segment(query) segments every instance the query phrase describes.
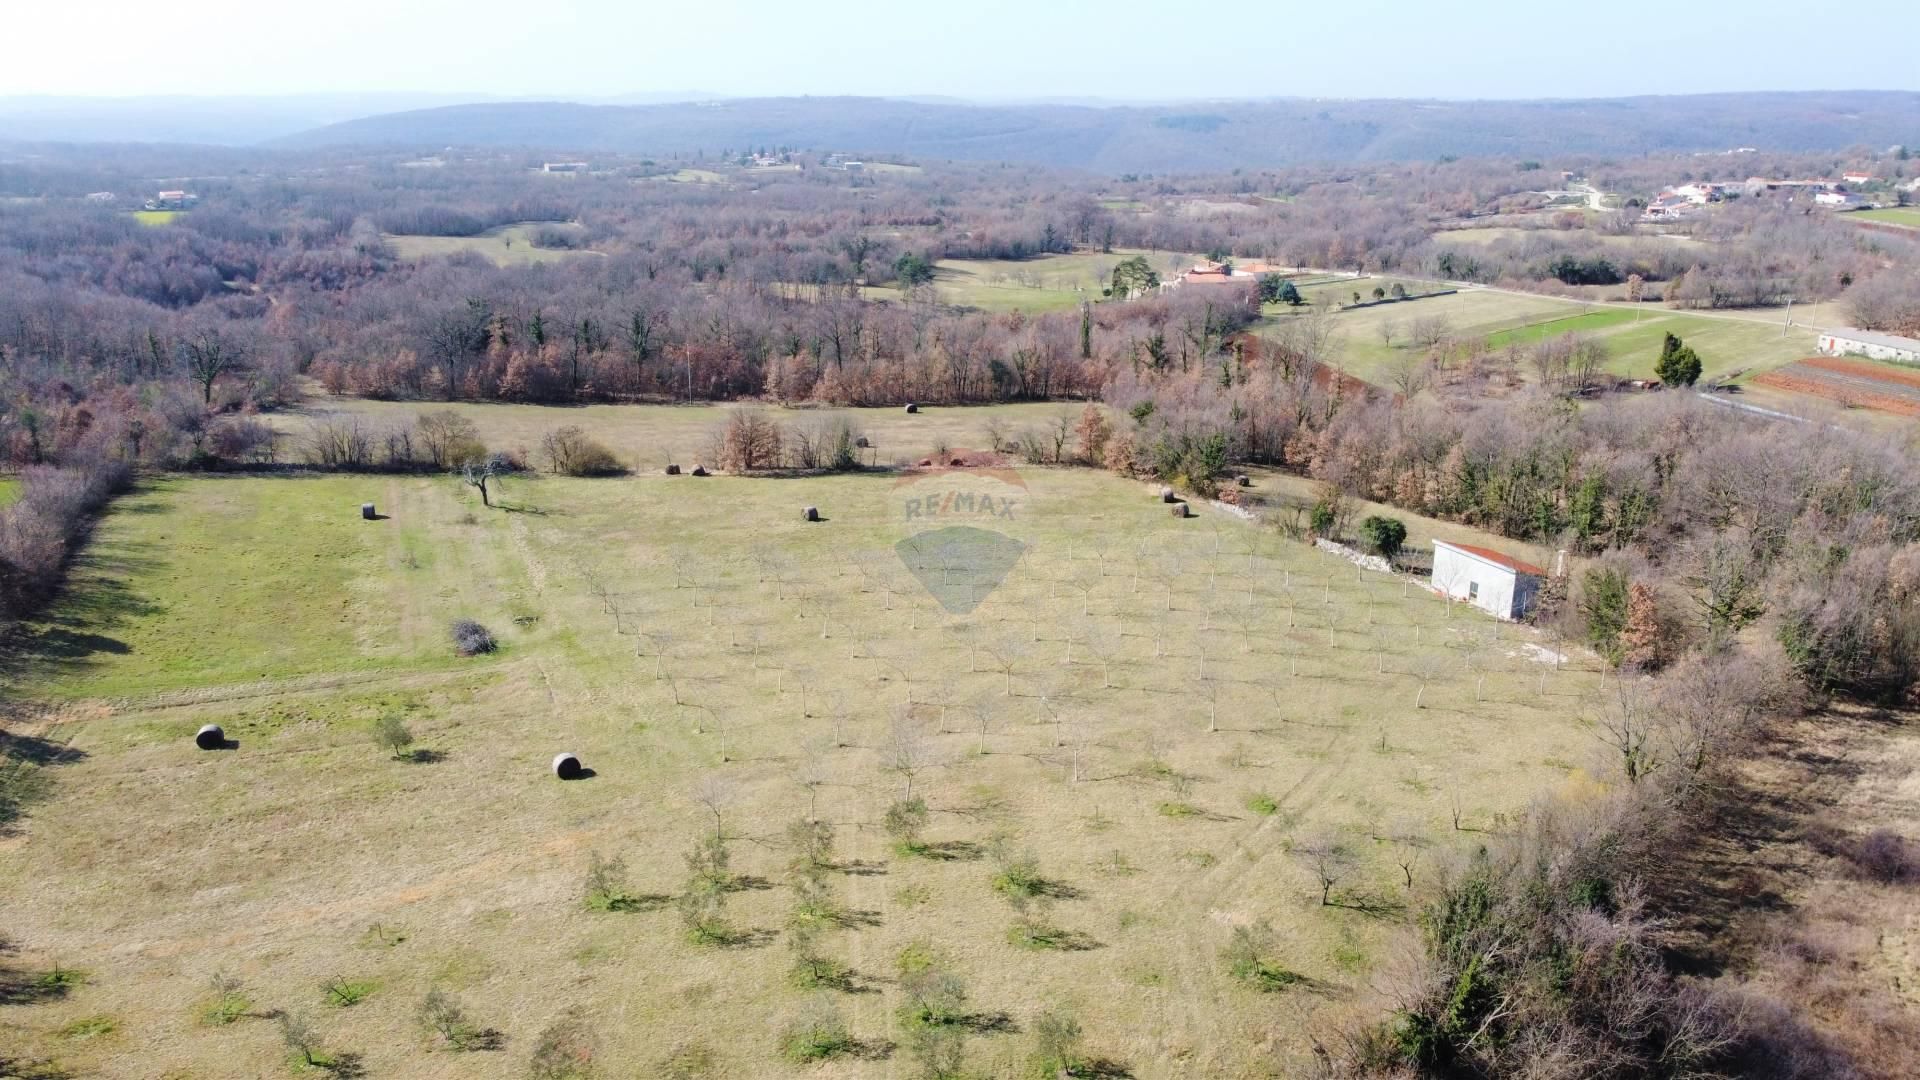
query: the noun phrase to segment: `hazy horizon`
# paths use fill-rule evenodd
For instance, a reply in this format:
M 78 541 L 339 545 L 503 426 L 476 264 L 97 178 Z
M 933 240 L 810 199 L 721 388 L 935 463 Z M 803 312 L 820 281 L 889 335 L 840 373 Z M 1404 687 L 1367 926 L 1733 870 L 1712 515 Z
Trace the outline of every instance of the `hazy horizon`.
M 578 100 L 812 96 L 948 98 L 986 104 L 1065 99 L 1120 104 L 1270 98 L 1504 100 L 1855 89 L 1920 91 L 1920 66 L 1911 63 L 1911 42 L 1920 39 L 1920 6 L 1882 2 L 1855 4 L 1845 22 L 1816 22 L 1777 0 L 1740 9 L 1662 9 L 1657 23 L 1578 8 L 1501 2 L 1476 5 L 1476 14 L 1359 0 L 1340 9 L 1250 15 L 1203 9 L 1190 15 L 1134 0 L 1046 4 L 975 0 L 963 19 L 891 8 L 884 19 L 848 4 L 802 8 L 760 0 L 715 0 L 696 8 L 640 9 L 608 0 L 566 0 L 532 8 L 491 0 L 431 0 L 402 6 L 368 0 L 336 0 L 324 22 L 269 8 L 183 8 L 157 20 L 150 5 L 106 0 L 86 7 L 36 5 L 9 16 L 25 47 L 0 74 L 0 98 L 147 98 L 423 97 L 468 100 Z M 1805 27 L 1847 36 L 1848 66 L 1810 63 Z

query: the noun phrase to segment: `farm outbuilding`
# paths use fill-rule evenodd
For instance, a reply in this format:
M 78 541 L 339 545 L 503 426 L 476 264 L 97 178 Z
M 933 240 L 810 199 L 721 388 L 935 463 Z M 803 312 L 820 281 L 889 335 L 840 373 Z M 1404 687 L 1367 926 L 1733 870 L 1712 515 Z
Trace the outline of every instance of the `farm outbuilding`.
M 1512 620 L 1522 618 L 1532 609 L 1547 572 L 1539 567 L 1484 547 L 1434 540 L 1433 587 L 1444 595 L 1466 602 L 1499 618 Z
M 1920 364 L 1920 339 L 1916 339 L 1849 328 L 1842 328 L 1822 333 L 1819 338 L 1819 350 L 1829 355 L 1854 355 L 1880 360 Z

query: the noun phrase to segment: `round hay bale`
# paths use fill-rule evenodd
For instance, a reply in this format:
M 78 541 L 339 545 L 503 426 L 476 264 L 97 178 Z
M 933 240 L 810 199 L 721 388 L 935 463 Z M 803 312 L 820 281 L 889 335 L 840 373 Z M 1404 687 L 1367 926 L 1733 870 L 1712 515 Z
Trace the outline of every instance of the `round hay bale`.
M 224 748 L 226 742 L 223 729 L 219 725 L 213 724 L 208 724 L 201 727 L 196 734 L 195 739 L 196 746 L 203 750 L 212 750 Z
M 917 414 L 919 411 L 919 406 L 914 403 L 906 403 L 904 410 L 907 414 Z
M 690 475 L 697 477 L 706 477 L 710 475 L 709 471 L 703 466 L 695 466 Z
M 1171 508 L 1171 513 L 1174 518 L 1185 518 L 1189 517 L 1191 513 L 1190 508 L 1187 503 L 1176 503 Z
M 371 502 L 361 504 L 361 515 L 364 520 L 377 520 L 377 514 L 375 504 Z
M 859 436 L 855 441 L 856 448 L 866 449 L 872 447 L 869 438 L 865 436 Z
M 583 767 L 575 754 L 563 752 L 555 756 L 552 763 L 552 770 L 555 776 L 562 780 L 570 780 L 579 779 L 583 773 Z
M 804 508 L 804 520 L 808 522 L 817 522 L 821 520 L 818 508 L 813 506 L 809 506 Z
M 1160 492 L 1160 500 L 1164 503 L 1171 504 L 1178 503 L 1179 500 L 1174 490 L 1170 487 L 1163 487 Z
M 665 474 L 671 476 L 676 476 L 681 474 L 680 466 L 676 464 L 668 464 L 665 468 Z
M 1237 486 L 1245 488 L 1251 486 L 1251 478 L 1246 475 L 1242 474 L 1235 477 L 1235 481 Z

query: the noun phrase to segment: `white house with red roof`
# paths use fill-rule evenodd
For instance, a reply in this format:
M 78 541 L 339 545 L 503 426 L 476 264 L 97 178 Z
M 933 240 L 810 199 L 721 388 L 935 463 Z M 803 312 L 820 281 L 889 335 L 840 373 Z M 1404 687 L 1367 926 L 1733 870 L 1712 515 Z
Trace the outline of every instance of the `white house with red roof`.
M 1514 620 L 1522 618 L 1532 610 L 1542 583 L 1548 575 L 1547 570 L 1488 548 L 1435 539 L 1432 583 L 1436 591 L 1453 599 L 1464 601 L 1501 619 Z

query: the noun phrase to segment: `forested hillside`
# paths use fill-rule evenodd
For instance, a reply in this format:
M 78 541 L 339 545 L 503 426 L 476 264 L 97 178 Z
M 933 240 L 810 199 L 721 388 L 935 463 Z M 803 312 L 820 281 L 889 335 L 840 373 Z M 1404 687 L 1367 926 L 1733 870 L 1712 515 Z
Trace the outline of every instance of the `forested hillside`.
M 784 145 L 972 161 L 1015 161 L 1106 172 L 1191 172 L 1324 161 L 1382 161 L 1494 155 L 1627 154 L 1754 147 L 1791 151 L 1920 142 L 1920 96 L 1906 91 L 1711 95 L 1556 101 L 1327 100 L 1227 101 L 1163 107 L 969 106 L 868 98 L 769 98 L 626 107 L 552 103 L 475 104 L 378 115 L 315 129 L 280 141 L 284 146 L 545 146 L 575 150 L 680 153 Z

